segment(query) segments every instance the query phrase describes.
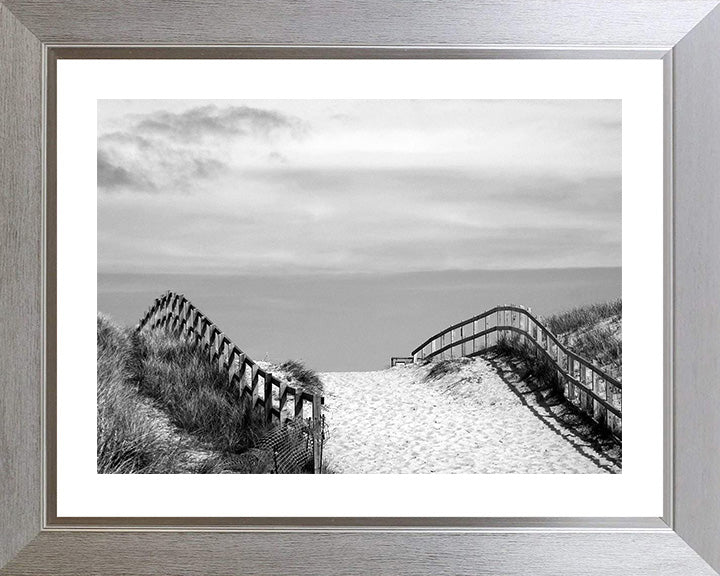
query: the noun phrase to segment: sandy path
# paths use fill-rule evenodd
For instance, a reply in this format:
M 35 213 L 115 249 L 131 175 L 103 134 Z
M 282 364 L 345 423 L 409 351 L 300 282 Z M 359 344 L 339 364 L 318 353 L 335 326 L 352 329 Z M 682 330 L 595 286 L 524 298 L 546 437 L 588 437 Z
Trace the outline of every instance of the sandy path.
M 437 379 L 425 380 L 429 367 L 414 366 L 393 368 L 381 371 L 348 373 L 325 373 L 320 375 L 325 387 L 327 432 L 324 460 L 335 473 L 597 473 L 620 471 L 613 463 L 566 429 L 547 425 L 513 393 L 509 386 L 486 360 L 477 359 L 463 364 L 459 371 Z

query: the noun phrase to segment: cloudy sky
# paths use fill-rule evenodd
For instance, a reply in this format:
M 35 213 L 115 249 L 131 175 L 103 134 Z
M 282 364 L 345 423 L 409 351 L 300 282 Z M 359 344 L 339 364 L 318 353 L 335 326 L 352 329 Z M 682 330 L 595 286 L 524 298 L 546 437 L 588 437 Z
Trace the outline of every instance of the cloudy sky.
M 104 101 L 98 104 L 98 264 L 100 272 L 150 272 L 258 275 L 619 266 L 621 261 L 621 101 L 358 100 L 140 101 Z

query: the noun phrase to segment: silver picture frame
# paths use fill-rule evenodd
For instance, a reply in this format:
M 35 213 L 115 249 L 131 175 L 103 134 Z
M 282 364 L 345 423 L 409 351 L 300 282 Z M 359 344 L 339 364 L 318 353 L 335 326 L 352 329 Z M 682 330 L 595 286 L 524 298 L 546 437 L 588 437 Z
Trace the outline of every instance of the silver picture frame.
M 720 341 L 715 334 L 720 321 L 720 263 L 718 259 L 720 199 L 720 9 L 718 0 L 633 0 L 599 3 L 588 0 L 570 2 L 506 0 L 461 1 L 453 4 L 415 0 L 351 2 L 207 1 L 113 0 L 0 0 L 0 314 L 0 574 L 276 574 L 642 574 L 712 575 L 720 566 Z M 54 245 L 55 241 L 55 65 L 60 58 L 629 58 L 662 59 L 665 73 L 665 358 L 647 359 L 665 363 L 664 512 L 661 518 L 172 518 L 60 518 L 55 507 L 55 414 L 54 391 L 55 341 Z

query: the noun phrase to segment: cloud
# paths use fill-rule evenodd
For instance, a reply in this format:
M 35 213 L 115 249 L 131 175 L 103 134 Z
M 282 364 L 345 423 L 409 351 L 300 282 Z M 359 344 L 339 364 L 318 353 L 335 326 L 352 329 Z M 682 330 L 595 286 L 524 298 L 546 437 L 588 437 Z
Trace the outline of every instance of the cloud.
M 300 138 L 307 132 L 307 125 L 293 116 L 269 109 L 247 106 L 218 106 L 213 104 L 193 107 L 181 112 L 155 111 L 142 114 L 129 114 L 123 117 L 121 125 L 100 135 L 98 141 L 98 192 L 158 193 L 199 192 L 206 183 L 220 177 L 228 171 L 231 161 L 237 163 L 239 157 L 248 159 L 258 156 L 273 164 L 287 162 L 285 156 L 276 149 L 276 140 L 284 138 Z
M 344 125 L 349 125 L 355 122 L 355 118 L 351 115 L 346 113 L 336 113 L 330 115 L 330 120 L 337 122 Z
M 213 158 L 193 158 L 191 162 L 192 170 L 191 174 L 194 177 L 202 179 L 208 179 L 215 176 L 224 171 L 228 167 L 225 163 Z
M 268 153 L 268 160 L 274 163 L 281 164 L 288 164 L 288 159 L 284 155 L 276 151 Z
M 394 168 L 299 168 L 292 166 L 276 166 L 269 168 L 244 171 L 241 181 L 246 188 L 257 186 L 280 191 L 290 199 L 337 205 L 340 211 L 353 211 L 361 204 L 372 202 L 378 207 L 394 203 L 405 213 L 412 212 L 415 206 L 432 206 L 434 211 L 458 206 L 486 209 L 499 205 L 507 209 L 551 210 L 571 215 L 586 212 L 598 216 L 608 214 L 613 216 L 619 213 L 621 206 L 621 177 L 617 174 L 583 177 L 570 177 L 548 171 L 534 174 L 514 173 L 507 170 L 490 171 L 482 169 L 455 169 L 442 167 Z M 345 194 L 341 200 L 337 197 L 340 190 Z
M 98 184 L 99 262 L 107 269 L 195 273 L 200 272 L 256 274 L 363 272 L 564 266 L 615 266 L 621 264 L 621 111 L 619 103 L 586 101 L 417 101 L 300 101 L 290 100 L 221 104 L 178 101 L 110 104 L 99 112 Z
M 156 135 L 174 139 L 200 140 L 207 137 L 248 136 L 268 136 L 275 131 L 286 130 L 297 133 L 303 131 L 303 125 L 299 120 L 275 111 L 245 106 L 233 106 L 219 107 L 215 105 L 207 105 L 182 112 L 169 112 L 161 111 L 139 116 L 134 128 L 139 134 Z
M 130 189 L 140 191 L 153 191 L 155 188 L 154 184 L 146 178 L 112 162 L 107 151 L 99 148 L 97 156 L 97 177 L 98 187 L 106 191 L 125 190 Z
M 203 156 L 199 153 L 189 152 L 181 148 L 165 147 L 149 147 L 145 149 L 118 149 L 101 143 L 98 148 L 97 159 L 97 184 L 99 193 L 126 193 L 159 194 L 171 192 L 187 193 L 193 190 L 200 190 L 203 182 L 209 181 L 225 173 L 228 168 L 226 163 L 216 158 Z

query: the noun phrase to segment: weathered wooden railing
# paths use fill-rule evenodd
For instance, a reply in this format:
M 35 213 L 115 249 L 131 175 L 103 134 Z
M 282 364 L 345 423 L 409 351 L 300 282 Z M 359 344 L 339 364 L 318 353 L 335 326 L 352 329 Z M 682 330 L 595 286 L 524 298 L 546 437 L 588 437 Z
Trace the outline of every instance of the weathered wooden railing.
M 556 370 L 559 383 L 566 398 L 599 423 L 604 425 L 619 438 L 622 431 L 622 386 L 620 382 L 586 359 L 569 349 L 525 307 L 512 305 L 506 305 L 493 308 L 481 314 L 449 327 L 428 339 L 411 353 L 415 361 L 434 358 L 444 359 L 465 356 L 476 356 L 496 347 L 500 342 L 516 340 L 522 345 L 549 360 Z
M 140 321 L 136 329 L 138 331 L 161 328 L 168 330 L 183 337 L 192 339 L 196 345 L 205 347 L 210 355 L 212 361 L 218 363 L 221 369 L 226 370 L 231 383 L 241 389 L 241 399 L 251 398 L 252 408 L 259 407 L 263 409 L 266 422 L 270 424 L 275 417 L 282 424 L 288 419 L 305 419 L 305 413 L 310 411 L 312 422 L 313 438 L 313 453 L 316 473 L 320 472 L 322 441 L 322 407 L 324 400 L 320 394 L 314 394 L 294 388 L 260 367 L 238 347 L 229 340 L 204 314 L 182 295 L 168 291 L 155 301 Z M 277 394 L 277 404 L 273 403 L 274 389 Z M 289 396 L 293 398 L 293 406 L 288 406 Z

